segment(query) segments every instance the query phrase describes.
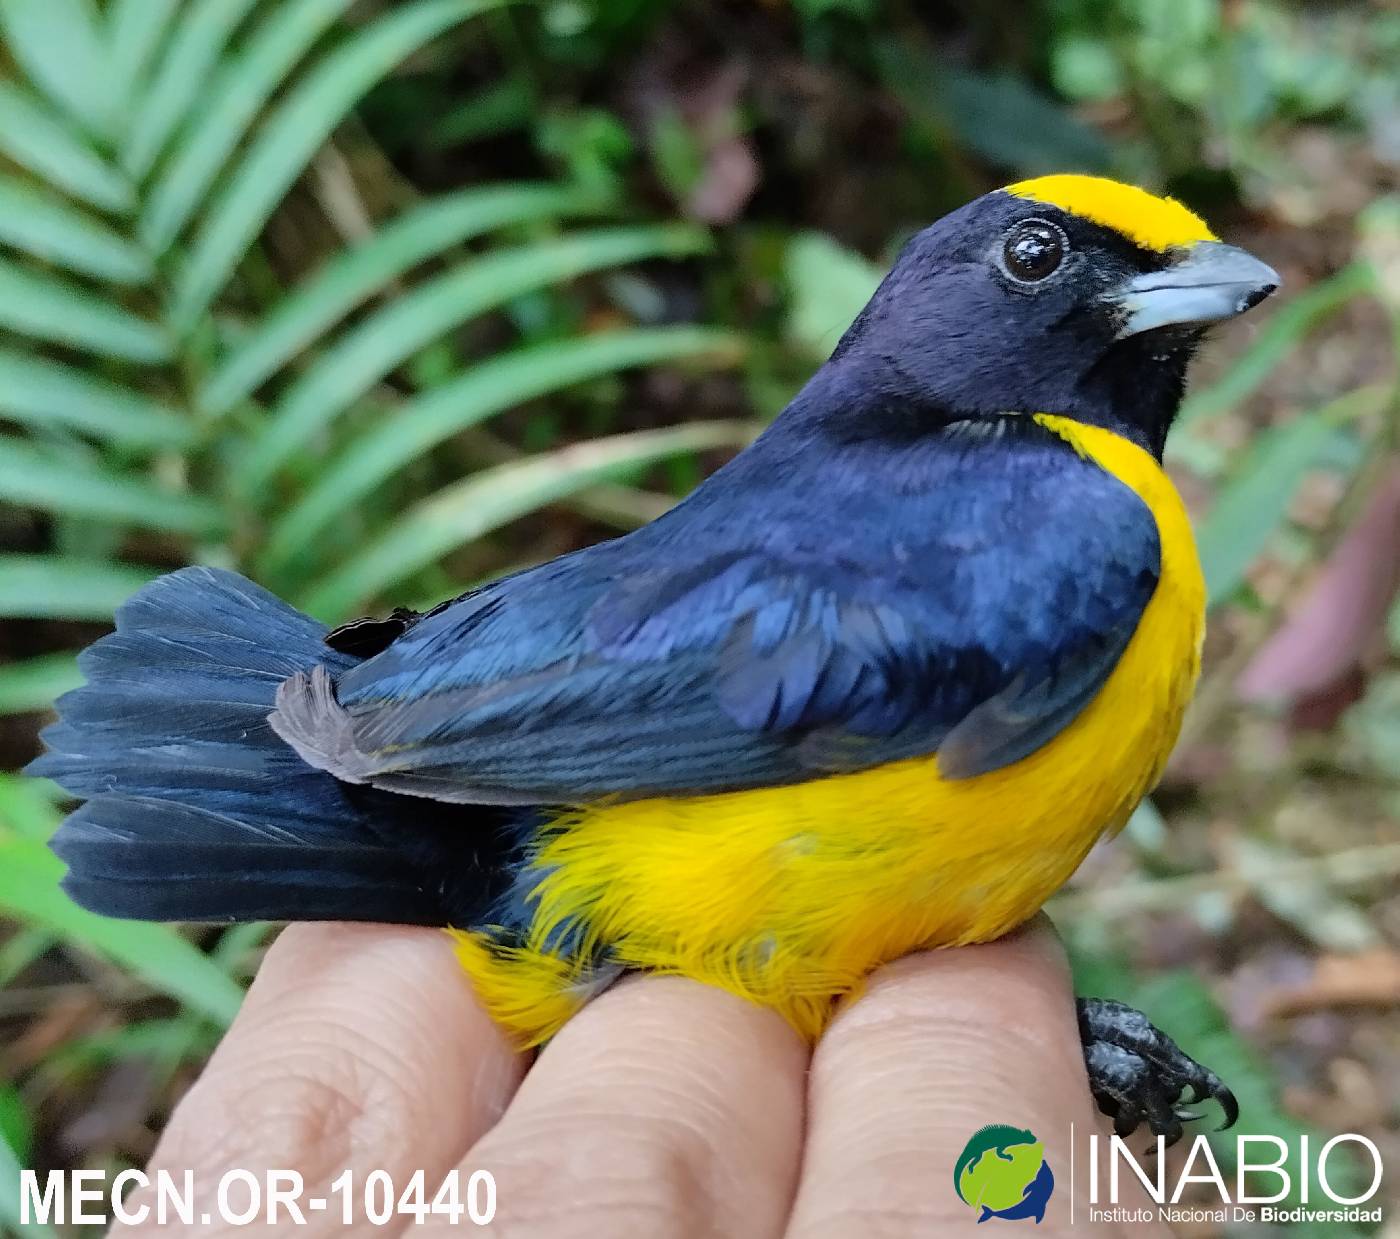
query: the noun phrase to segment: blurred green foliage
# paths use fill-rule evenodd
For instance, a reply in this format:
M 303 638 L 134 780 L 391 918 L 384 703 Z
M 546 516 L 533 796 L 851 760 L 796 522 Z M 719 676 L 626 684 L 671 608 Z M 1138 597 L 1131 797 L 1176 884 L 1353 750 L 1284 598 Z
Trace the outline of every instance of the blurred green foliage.
M 149 576 L 190 560 L 237 566 L 330 621 L 391 601 L 421 602 L 656 515 L 772 415 L 834 345 L 905 236 L 951 206 L 1006 179 L 1053 169 L 1102 170 L 1174 192 L 1215 215 L 1328 230 L 1316 276 L 1188 401 L 1171 456 L 1215 491 L 1200 528 L 1214 606 L 1265 610 L 1251 571 L 1268 549 L 1293 536 L 1296 492 L 1316 467 L 1359 488 L 1395 401 L 1393 355 L 1382 382 L 1300 385 L 1285 413 L 1246 446 L 1223 432 L 1280 363 L 1361 303 L 1391 315 L 1381 351 L 1399 340 L 1381 252 L 1396 253 L 1400 213 L 1382 203 L 1367 216 L 1381 249 L 1354 246 L 1347 168 L 1400 163 L 1400 11 L 1371 4 L 1295 5 L 1276 0 L 1072 0 L 932 6 L 880 1 L 414 0 L 352 4 L 347 0 L 0 0 L 0 480 L 0 716 L 37 712 L 77 680 L 73 654 Z M 61 952 L 108 962 L 131 986 L 131 1018 L 74 1039 L 19 1087 L 0 1090 L 0 1159 L 36 1157 L 32 1101 L 134 1056 L 160 1064 L 165 1080 L 203 1054 L 234 1008 L 258 926 L 195 941 L 171 928 L 103 923 L 64 901 L 44 841 L 60 816 L 50 788 L 0 777 L 0 908 L 17 928 L 0 942 L 0 988 Z M 1131 990 L 1186 1043 L 1239 1070 L 1257 1123 L 1282 1123 L 1271 1080 L 1196 981 L 1174 973 L 1145 986 L 1103 940 L 1081 934 L 1081 969 Z M 1400 778 L 1392 680 L 1357 712 L 1377 762 Z M 1157 865 L 1165 829 L 1150 805 L 1129 829 L 1129 842 Z M 33 719 L 16 719 L 14 750 L 32 745 Z

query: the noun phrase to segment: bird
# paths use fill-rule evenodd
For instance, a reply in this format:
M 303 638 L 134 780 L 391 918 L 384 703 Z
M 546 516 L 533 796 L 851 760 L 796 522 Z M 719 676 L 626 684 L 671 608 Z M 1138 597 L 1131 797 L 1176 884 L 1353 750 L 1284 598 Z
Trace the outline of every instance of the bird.
M 643 527 L 480 586 L 434 608 L 325 628 L 239 574 L 193 566 L 155 580 L 118 609 L 115 629 L 80 656 L 85 683 L 62 698 L 31 770 L 83 801 L 52 839 L 74 901 L 107 916 L 178 921 L 370 920 L 446 927 L 483 1006 L 521 1047 L 539 1046 L 623 973 L 683 974 L 774 1009 L 811 1042 L 876 966 L 916 950 L 992 941 L 1026 923 L 1103 838 L 1119 830 L 1162 773 L 1199 673 L 1206 590 L 1186 508 L 1160 462 L 1195 350 L 1211 326 L 1245 312 L 1277 289 L 1280 277 L 1177 200 L 1104 177 L 1062 173 L 1020 181 L 971 201 L 913 235 L 828 359 L 759 436 L 672 509 Z M 1180 1137 L 1186 1102 L 1216 1098 L 1232 1123 L 1239 1109 L 1227 1086 L 1131 1008 L 1103 998 L 1078 1000 L 1090 1089 L 1117 1129 Z

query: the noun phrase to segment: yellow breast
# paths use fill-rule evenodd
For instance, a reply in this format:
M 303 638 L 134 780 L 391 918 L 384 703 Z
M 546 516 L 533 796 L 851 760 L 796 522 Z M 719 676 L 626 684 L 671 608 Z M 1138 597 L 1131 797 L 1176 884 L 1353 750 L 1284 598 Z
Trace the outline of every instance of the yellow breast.
M 461 955 L 489 1008 L 526 1043 L 547 1039 L 587 994 L 574 962 L 550 953 L 562 926 L 586 923 L 587 947 L 600 944 L 622 966 L 685 974 L 778 1008 L 804 1034 L 815 1037 L 829 1017 L 832 1003 L 878 964 L 917 948 L 996 939 L 1026 919 L 1067 879 L 1103 832 L 1117 830 L 1161 774 L 1198 673 L 1205 590 L 1188 518 L 1174 486 L 1149 454 L 1109 432 L 1056 417 L 1037 418 L 1134 490 L 1155 515 L 1162 549 L 1160 581 L 1124 654 L 1097 697 L 1052 742 L 1008 767 L 964 780 L 940 779 L 936 758 L 924 757 L 793 786 L 711 795 L 586 806 L 573 814 L 542 848 L 538 862 L 546 870 L 529 944 L 504 952 L 477 935 L 461 935 Z

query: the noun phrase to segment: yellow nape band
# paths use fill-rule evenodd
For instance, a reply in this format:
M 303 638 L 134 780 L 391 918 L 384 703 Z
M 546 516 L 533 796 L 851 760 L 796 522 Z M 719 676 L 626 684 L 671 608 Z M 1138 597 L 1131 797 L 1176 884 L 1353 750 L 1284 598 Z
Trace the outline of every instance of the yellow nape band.
M 1057 174 L 1026 180 L 1006 187 L 1005 193 L 1055 206 L 1082 218 L 1117 231 L 1141 247 L 1158 252 L 1198 242 L 1218 239 L 1202 219 L 1176 200 L 1154 195 L 1138 187 L 1106 178 L 1072 174 Z

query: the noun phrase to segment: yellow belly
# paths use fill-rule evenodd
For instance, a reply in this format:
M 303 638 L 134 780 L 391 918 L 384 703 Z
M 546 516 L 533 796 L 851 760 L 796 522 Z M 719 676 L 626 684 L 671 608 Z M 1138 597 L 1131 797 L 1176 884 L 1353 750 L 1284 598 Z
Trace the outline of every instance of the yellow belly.
M 588 978 L 576 963 L 549 950 L 563 926 L 586 923 L 580 958 L 597 944 L 624 967 L 684 974 L 778 1009 L 808 1038 L 819 1034 L 835 1000 L 879 964 L 915 949 L 992 940 L 1025 921 L 1068 878 L 1103 832 L 1117 830 L 1158 777 L 1175 740 L 1198 673 L 1205 591 L 1188 518 L 1172 483 L 1147 453 L 1110 432 L 1043 415 L 1040 420 L 1137 492 L 1157 519 L 1162 553 L 1160 581 L 1118 665 L 1094 700 L 1054 740 L 1015 764 L 973 778 L 944 781 L 932 756 L 798 785 L 712 795 L 583 806 L 560 823 L 538 855 L 544 876 L 530 939 L 524 947 L 502 949 L 484 934 L 458 934 L 459 953 L 488 1009 L 525 1044 L 547 1040 L 589 995 Z

